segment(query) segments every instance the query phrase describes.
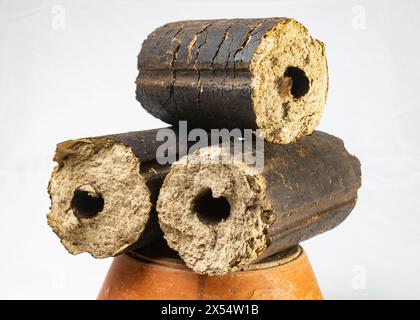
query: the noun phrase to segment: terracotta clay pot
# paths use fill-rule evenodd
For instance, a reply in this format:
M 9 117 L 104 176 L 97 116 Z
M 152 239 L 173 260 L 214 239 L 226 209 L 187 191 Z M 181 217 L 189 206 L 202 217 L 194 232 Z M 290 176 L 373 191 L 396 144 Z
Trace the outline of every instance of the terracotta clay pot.
M 209 276 L 196 274 L 186 267 L 184 263 L 172 253 L 166 254 L 152 249 L 147 252 L 134 252 L 118 256 L 114 259 L 99 293 L 98 299 L 155 299 L 161 300 L 172 299 L 219 299 L 223 300 L 234 299 L 274 299 L 278 300 L 293 299 L 322 299 L 322 295 L 313 271 L 306 255 L 301 247 L 297 246 L 262 262 L 251 266 L 245 271 L 236 272 L 221 276 Z

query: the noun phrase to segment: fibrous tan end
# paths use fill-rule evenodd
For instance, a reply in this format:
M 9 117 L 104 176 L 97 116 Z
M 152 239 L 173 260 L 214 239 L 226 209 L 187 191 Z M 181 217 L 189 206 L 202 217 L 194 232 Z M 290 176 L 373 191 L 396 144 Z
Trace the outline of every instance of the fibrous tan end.
M 253 105 L 256 116 L 257 125 L 262 131 L 264 138 L 271 142 L 278 143 L 290 143 L 305 135 L 311 134 L 320 121 L 326 100 L 328 87 L 328 74 L 325 50 L 323 43 L 312 38 L 305 27 L 292 19 L 286 19 L 265 34 L 253 57 L 251 65 L 252 82 L 251 86 Z
M 150 199 L 150 192 L 143 177 L 140 173 L 140 162 L 134 155 L 129 147 L 108 138 L 95 138 L 68 141 L 58 145 L 55 157 L 57 164 L 53 171 L 48 190 L 51 198 L 51 210 L 48 214 L 48 223 L 61 240 L 66 249 L 73 254 L 87 252 L 96 258 L 103 258 L 117 255 L 137 240 L 143 231 L 148 220 L 152 205 Z
M 188 266 L 198 273 L 212 275 L 219 275 L 245 268 L 255 260 L 269 245 L 268 230 L 274 219 L 274 215 L 263 191 L 261 177 L 252 171 L 243 163 L 233 160 L 228 163 L 215 163 L 202 161 L 208 154 L 213 152 L 216 147 L 209 147 L 198 151 L 174 164 L 161 189 L 157 205 L 159 222 L 169 246 L 176 250 Z

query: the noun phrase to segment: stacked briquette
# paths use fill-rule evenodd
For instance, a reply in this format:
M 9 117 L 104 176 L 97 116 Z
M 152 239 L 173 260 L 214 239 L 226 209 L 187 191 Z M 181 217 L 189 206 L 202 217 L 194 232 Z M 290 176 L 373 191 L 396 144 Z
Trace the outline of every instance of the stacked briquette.
M 149 113 L 176 127 L 180 121 L 186 120 L 189 128 L 253 129 L 260 140 L 264 139 L 264 166 L 261 171 L 230 153 L 224 155 L 231 161 L 220 163 L 202 161 L 224 152 L 225 147 L 218 143 L 197 150 L 171 165 L 160 165 L 155 156 L 162 142 L 156 140 L 159 129 L 68 141 L 58 144 L 55 159 L 57 164 L 48 187 L 52 202 L 48 222 L 70 253 L 88 252 L 98 258 L 108 257 L 158 241 L 163 234 L 167 242 L 195 272 L 213 275 L 244 269 L 249 265 L 293 246 L 304 240 L 331 229 L 344 220 L 354 207 L 361 182 L 360 162 L 347 152 L 341 140 L 325 133 L 314 131 L 320 120 L 327 96 L 328 76 L 324 45 L 310 36 L 307 29 L 293 19 L 283 18 L 264 19 L 235 19 L 184 21 L 166 24 L 152 32 L 144 42 L 138 58 L 137 98 Z M 182 146 L 173 145 L 167 152 L 175 158 L 188 143 L 179 139 Z

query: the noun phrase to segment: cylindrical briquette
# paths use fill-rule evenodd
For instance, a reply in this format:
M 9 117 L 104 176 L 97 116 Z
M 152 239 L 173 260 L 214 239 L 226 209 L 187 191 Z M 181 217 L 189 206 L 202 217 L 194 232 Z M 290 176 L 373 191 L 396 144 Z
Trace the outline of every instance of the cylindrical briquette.
M 289 143 L 304 135 L 310 134 L 319 123 L 326 100 L 328 81 L 327 63 L 323 43 L 312 38 L 305 27 L 290 18 L 266 18 L 264 19 L 232 19 L 183 21 L 165 24 L 152 32 L 144 42 L 138 58 L 137 98 L 148 112 L 166 122 L 175 125 L 181 120 L 187 120 L 190 127 L 211 128 L 238 128 L 261 129 L 263 138 L 276 143 Z
M 311 135 L 303 137 L 293 144 L 287 145 L 265 143 L 264 148 L 265 164 L 263 170 L 257 171 L 250 165 L 232 156 L 228 162 L 215 163 L 209 159 L 225 152 L 218 146 L 201 149 L 172 165 L 170 173 L 166 176 L 159 195 L 157 206 L 159 222 L 169 246 L 176 250 L 189 267 L 198 273 L 216 275 L 242 269 L 250 264 L 288 248 L 316 235 L 334 228 L 348 216 L 356 203 L 357 191 L 361 184 L 360 161 L 348 153 L 340 139 L 322 132 L 315 132 Z
M 163 236 L 157 221 L 155 206 L 162 181 L 169 171 L 171 163 L 181 156 L 197 148 L 194 138 L 189 142 L 187 131 L 180 128 L 166 128 L 70 140 L 58 144 L 54 158 L 57 164 L 53 171 L 48 188 L 51 200 L 51 209 L 48 215 L 48 223 L 61 240 L 66 249 L 73 254 L 87 252 L 96 258 L 107 258 L 135 248 L 143 247 Z M 219 139 L 212 140 L 210 135 L 207 140 L 200 142 L 206 144 L 219 144 Z
M 87 252 L 96 258 L 103 258 L 116 255 L 131 248 L 143 246 L 160 237 L 161 233 L 156 216 L 155 205 L 161 184 L 171 165 L 159 165 L 156 160 L 156 152 L 162 142 L 156 140 L 157 130 L 142 131 L 73 140 L 58 144 L 54 159 L 58 163 L 53 171 L 48 189 L 51 200 L 51 207 L 48 216 L 48 223 L 61 240 L 66 249 L 73 254 Z M 166 144 L 168 148 L 168 153 L 177 154 L 177 145 Z

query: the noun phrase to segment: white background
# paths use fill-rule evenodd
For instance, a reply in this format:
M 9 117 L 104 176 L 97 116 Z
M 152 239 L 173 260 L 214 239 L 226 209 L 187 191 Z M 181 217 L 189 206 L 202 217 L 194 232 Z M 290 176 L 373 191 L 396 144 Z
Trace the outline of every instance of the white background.
M 312 35 L 326 43 L 330 75 L 329 97 L 320 129 L 342 138 L 350 152 L 358 156 L 362 163 L 363 183 L 357 206 L 348 219 L 336 229 L 303 243 L 312 263 L 325 297 L 330 299 L 401 298 L 420 298 L 420 111 L 418 102 L 420 67 L 419 26 L 420 2 L 416 1 L 205 1 L 148 1 L 120 0 L 84 1 L 80 0 L 32 1 L 0 0 L 0 291 L 0 298 L 69 298 L 92 299 L 96 296 L 111 260 L 95 260 L 86 254 L 72 256 L 67 253 L 45 222 L 49 206 L 47 185 L 53 165 L 52 158 L 56 143 L 66 139 L 159 127 L 165 125 L 146 113 L 135 99 L 136 58 L 143 40 L 154 28 L 166 22 L 183 19 L 284 16 L 294 17 L 308 27 Z

